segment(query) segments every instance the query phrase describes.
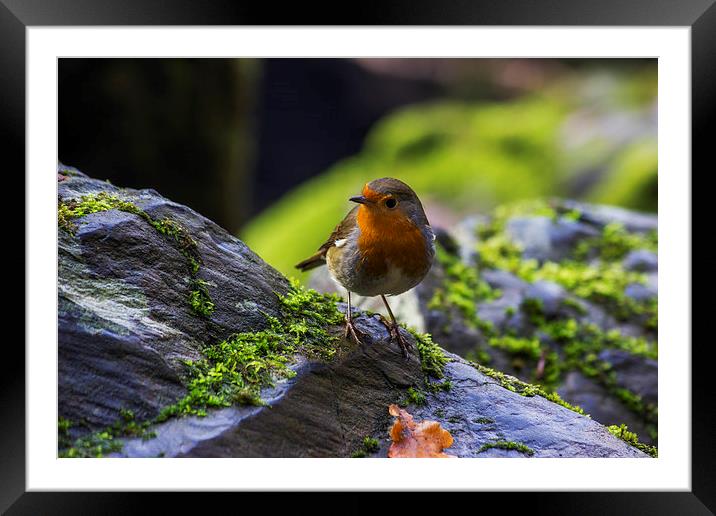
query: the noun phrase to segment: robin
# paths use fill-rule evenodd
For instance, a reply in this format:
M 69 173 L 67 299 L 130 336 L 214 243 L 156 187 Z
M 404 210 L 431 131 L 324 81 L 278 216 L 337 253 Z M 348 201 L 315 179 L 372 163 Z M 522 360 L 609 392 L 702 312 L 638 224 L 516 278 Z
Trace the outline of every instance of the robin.
M 397 295 L 407 291 L 419 284 L 431 267 L 435 252 L 434 243 L 435 237 L 417 195 L 406 183 L 393 178 L 382 178 L 371 181 L 363 187 L 362 194 L 348 199 L 357 204 L 336 227 L 328 239 L 315 254 L 295 266 L 303 272 L 327 263 L 330 275 L 348 291 L 345 337 L 350 335 L 359 345 L 361 333 L 354 324 L 351 310 L 351 292 L 364 296 L 380 296 L 391 318 L 390 324 L 383 318 L 393 340 L 397 341 L 404 356 L 408 356 L 410 344 L 400 333 L 398 324 L 387 301 L 385 296 Z

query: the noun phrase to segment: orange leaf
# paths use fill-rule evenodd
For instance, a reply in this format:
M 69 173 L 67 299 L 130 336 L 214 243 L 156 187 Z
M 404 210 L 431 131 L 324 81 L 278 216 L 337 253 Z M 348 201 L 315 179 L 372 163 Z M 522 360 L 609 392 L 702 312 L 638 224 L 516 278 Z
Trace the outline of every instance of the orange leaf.
M 453 443 L 453 439 L 450 433 L 441 427 L 439 423 L 435 421 L 424 420 L 416 423 L 411 414 L 392 403 L 389 408 L 389 413 L 397 418 L 390 431 L 390 436 L 393 441 L 388 453 L 388 458 L 418 458 L 429 457 L 452 458 L 455 456 L 443 453 L 443 449 L 450 447 Z

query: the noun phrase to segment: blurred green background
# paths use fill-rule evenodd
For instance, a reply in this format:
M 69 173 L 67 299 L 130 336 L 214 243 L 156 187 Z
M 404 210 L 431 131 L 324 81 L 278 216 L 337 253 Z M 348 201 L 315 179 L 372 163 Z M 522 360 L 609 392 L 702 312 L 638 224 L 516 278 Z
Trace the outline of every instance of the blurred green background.
M 386 175 L 402 179 L 418 192 L 433 226 L 449 227 L 467 213 L 482 213 L 505 201 L 538 197 L 567 197 L 655 212 L 657 208 L 657 61 L 641 59 L 585 60 L 513 59 L 60 59 L 59 160 L 121 186 L 156 189 L 165 196 L 194 208 L 238 235 L 263 258 L 285 274 L 300 277 L 292 265 L 314 252 L 350 208 L 347 198 L 358 193 L 366 181 Z

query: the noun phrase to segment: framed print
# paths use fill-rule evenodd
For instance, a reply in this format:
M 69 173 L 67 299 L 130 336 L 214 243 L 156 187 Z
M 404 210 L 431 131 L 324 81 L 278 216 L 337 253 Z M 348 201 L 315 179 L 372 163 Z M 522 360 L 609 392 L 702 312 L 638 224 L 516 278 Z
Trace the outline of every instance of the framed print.
M 706 346 L 693 345 L 691 286 L 691 168 L 705 167 L 707 130 L 713 126 L 716 7 L 707 1 L 616 6 L 554 1 L 549 7 L 516 1 L 493 7 L 459 4 L 437 11 L 427 3 L 399 5 L 351 20 L 336 16 L 318 25 L 301 11 L 293 21 L 224 3 L 177 2 L 168 12 L 151 3 L 2 2 L 3 134 L 26 179 L 26 349 L 5 375 L 2 506 L 10 514 L 95 510 L 125 513 L 139 508 L 137 497 L 90 491 L 482 491 L 541 491 L 552 512 L 628 513 L 635 504 L 651 513 L 708 513 L 715 507 Z

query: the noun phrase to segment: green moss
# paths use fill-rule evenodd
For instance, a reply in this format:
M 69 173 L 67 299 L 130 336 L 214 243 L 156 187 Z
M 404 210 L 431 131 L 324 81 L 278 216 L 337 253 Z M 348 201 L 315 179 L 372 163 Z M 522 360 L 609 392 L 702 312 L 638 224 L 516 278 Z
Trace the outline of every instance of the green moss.
M 634 250 L 644 249 L 656 252 L 658 246 L 657 237 L 655 232 L 650 232 L 646 234 L 634 233 L 629 233 L 621 223 L 610 223 L 605 226 L 600 237 L 586 239 L 581 241 L 576 247 L 574 253 L 576 258 L 582 260 L 588 257 L 594 249 L 601 260 L 613 262 L 621 260 L 630 252 Z
M 608 258 L 595 264 L 589 264 L 577 259 L 569 259 L 558 262 L 547 261 L 541 264 L 535 259 L 522 259 L 522 248 L 512 241 L 504 231 L 505 222 L 516 213 L 527 209 L 524 203 L 497 210 L 491 224 L 483 225 L 478 231 L 479 240 L 477 246 L 480 266 L 508 271 L 529 282 L 544 280 L 558 283 L 579 297 L 601 304 L 618 318 L 623 320 L 635 316 L 642 315 L 653 324 L 655 320 L 655 305 L 653 301 L 637 301 L 625 295 L 625 288 L 631 284 L 644 284 L 647 276 L 638 272 L 625 270 L 615 258 L 635 248 L 654 248 L 656 236 L 628 234 L 619 225 L 608 225 L 601 238 L 584 242 L 577 250 L 578 255 L 584 255 L 595 246 Z M 537 204 L 538 213 L 543 213 L 552 208 Z
M 420 390 L 410 386 L 406 392 L 406 398 L 401 402 L 401 406 L 406 406 L 410 405 L 421 406 L 425 405 L 427 402 L 425 393 Z
M 205 317 L 209 318 L 215 309 L 215 306 L 211 299 L 207 288 L 208 284 L 206 281 L 199 279 L 194 279 L 192 283 L 194 289 L 190 291 L 189 298 L 190 305 L 195 312 Z
M 542 350 L 540 342 L 537 338 L 523 338 L 507 336 L 502 336 L 498 337 L 493 337 L 488 341 L 490 346 L 507 351 L 509 353 L 523 355 L 536 359 L 540 357 Z
M 535 298 L 525 298 L 521 304 L 521 308 L 532 324 L 539 326 L 544 323 L 545 319 L 543 303 L 541 299 Z
M 497 441 L 483 444 L 478 451 L 479 454 L 489 449 L 496 448 L 508 450 L 515 450 L 526 455 L 531 456 L 535 454 L 534 450 L 522 443 L 511 441 L 501 440 Z
M 150 438 L 155 435 L 147 430 L 150 425 L 160 423 L 172 417 L 191 415 L 205 416 L 208 408 L 229 406 L 233 404 L 263 404 L 260 394 L 261 389 L 275 384 L 278 379 L 294 377 L 295 373 L 289 366 L 298 354 L 321 360 L 330 360 L 338 350 L 335 344 L 340 339 L 328 333 L 328 327 L 343 323 L 343 315 L 337 308 L 337 297 L 305 289 L 294 282 L 286 295 L 277 294 L 281 313 L 280 318 L 266 315 L 267 327 L 260 331 L 235 334 L 217 343 L 205 346 L 202 350 L 203 358 L 197 361 L 187 361 L 186 384 L 188 394 L 177 402 L 162 409 L 156 418 L 139 423 L 134 420 L 134 414 L 128 410 L 122 410 L 117 424 L 82 438 L 64 447 L 61 456 L 77 457 L 100 456 L 122 449 L 118 437 L 133 437 Z M 62 419 L 58 424 L 58 432 L 66 432 L 70 424 Z
M 449 392 L 452 388 L 452 382 L 447 380 L 440 382 L 430 381 L 429 377 L 425 383 L 425 387 L 426 391 L 434 394 L 440 392 Z
M 137 422 L 134 413 L 130 410 L 120 409 L 118 418 L 113 425 L 81 437 L 73 441 L 70 437 L 68 429 L 75 425 L 69 420 L 62 418 L 58 419 L 58 457 L 63 458 L 86 458 L 90 457 L 99 458 L 111 453 L 122 451 L 123 444 L 120 438 L 137 437 L 147 440 L 156 437 L 156 433 L 148 431 L 151 421 Z
M 185 362 L 188 368 L 187 395 L 177 403 L 163 409 L 157 421 L 162 421 L 170 417 L 192 414 L 203 416 L 208 408 L 229 406 L 235 403 L 244 404 L 262 404 L 260 389 L 274 385 L 276 380 L 293 377 L 295 373 L 289 366 L 294 360 L 296 354 L 329 361 L 337 351 L 335 344 L 339 339 L 326 331 L 328 326 L 340 324 L 343 320 L 343 315 L 336 307 L 338 297 L 319 293 L 304 288 L 294 282 L 286 295 L 278 295 L 281 311 L 281 317 L 266 316 L 267 328 L 260 331 L 239 333 L 217 343 L 206 346 L 202 351 L 203 359 L 193 362 Z
M 58 420 L 58 433 L 61 435 L 68 435 L 69 431 L 69 430 L 72 426 L 72 422 L 66 418 L 60 417 Z
M 378 440 L 374 438 L 370 437 L 365 437 L 362 442 L 362 446 L 351 455 L 352 458 L 364 458 L 378 451 L 380 446 Z
M 116 196 L 105 192 L 84 195 L 78 200 L 59 201 L 58 206 L 58 226 L 72 234 L 77 229 L 72 220 L 91 214 L 116 209 L 132 213 L 138 214 L 142 213 L 145 218 L 149 217 L 132 203 L 120 199 Z
M 158 220 L 151 220 L 151 224 L 157 231 L 173 240 L 181 253 L 186 259 L 192 275 L 196 275 L 202 263 L 196 242 L 191 236 L 188 231 L 175 221 L 166 217 Z
M 93 433 L 75 440 L 71 447 L 59 451 L 58 457 L 63 458 L 101 458 L 108 454 L 121 451 L 122 447 L 121 441 L 116 440 L 114 435 L 108 431 L 102 431 Z
M 475 423 L 486 425 L 489 424 L 494 424 L 495 420 L 490 418 L 484 417 L 479 417 L 472 420 Z
M 504 388 L 526 397 L 530 397 L 538 395 L 577 413 L 589 417 L 580 407 L 572 405 L 565 401 L 555 392 L 547 392 L 542 387 L 524 382 L 514 377 L 476 363 L 470 362 L 473 367 L 483 374 L 496 380 Z
M 191 279 L 191 290 L 188 297 L 189 304 L 196 313 L 205 317 L 210 317 L 215 307 L 210 297 L 206 282 L 196 277 L 202 263 L 197 244 L 188 231 L 175 221 L 166 217 L 157 220 L 153 219 L 143 210 L 131 202 L 123 200 L 116 195 L 105 192 L 84 195 L 78 200 L 59 201 L 58 208 L 58 227 L 71 234 L 75 234 L 76 228 L 74 220 L 92 213 L 96 213 L 114 209 L 134 214 L 142 218 L 160 233 L 170 239 L 186 260 Z
M 562 304 L 564 307 L 571 308 L 577 314 L 583 316 L 589 312 L 583 303 L 573 298 L 567 297 L 562 300 Z
M 427 378 L 442 378 L 444 374 L 444 367 L 450 360 L 445 354 L 443 350 L 435 343 L 434 343 L 430 334 L 423 334 L 419 333 L 413 329 L 409 328 L 408 329 L 415 339 L 421 362 L 421 367 L 423 372 Z
M 658 458 L 658 449 L 654 446 L 652 446 L 639 442 L 637 434 L 629 431 L 627 425 L 621 424 L 620 426 L 612 425 L 608 427 L 609 432 L 631 445 L 654 458 Z
M 640 322 L 646 330 L 657 331 L 657 299 L 641 302 L 635 301 L 624 294 L 627 284 L 645 282 L 644 274 L 624 270 L 620 262 L 627 253 L 635 249 L 657 249 L 657 233 L 631 234 L 618 224 L 607 225 L 600 236 L 586 241 L 576 252 L 577 258 L 596 257 L 600 260 L 589 264 L 570 259 L 557 263 L 523 259 L 521 248 L 509 238 L 505 230 L 508 221 L 515 216 L 541 216 L 553 219 L 566 216 L 564 209 L 545 201 L 538 200 L 505 205 L 496 209 L 490 223 L 477 226 L 478 263 L 476 267 L 457 267 L 448 260 L 441 262 L 460 272 L 453 278 L 463 278 L 464 291 L 452 288 L 454 302 L 469 325 L 472 320 L 480 297 L 470 293 L 466 285 L 475 286 L 474 280 L 485 267 L 507 270 L 527 281 L 547 280 L 559 283 L 577 296 L 564 299 L 563 303 L 577 318 L 588 314 L 579 297 L 599 303 L 618 318 Z M 576 369 L 605 386 L 613 396 L 648 423 L 656 423 L 656 407 L 644 403 L 637 395 L 616 386 L 616 375 L 609 364 L 597 358 L 604 349 L 620 349 L 634 355 L 657 359 L 657 343 L 648 339 L 625 336 L 617 330 L 604 331 L 592 324 L 584 324 L 573 318 L 546 318 L 540 299 L 524 299 L 520 308 L 534 327 L 527 334 L 519 335 L 509 329 L 501 333 L 494 331 L 486 332 L 488 349 L 481 344 L 467 354 L 467 359 L 484 365 L 490 361 L 489 348 L 499 349 L 510 354 L 513 368 L 527 373 L 540 386 L 528 387 L 518 385 L 496 372 L 492 375 L 505 387 L 525 395 L 532 395 L 539 390 L 548 398 L 558 399 L 553 391 L 559 386 L 566 372 Z M 544 347 L 542 340 L 546 338 L 546 344 L 560 346 L 558 351 Z M 581 218 L 581 213 L 575 210 L 568 217 L 574 220 Z M 445 297 L 434 301 L 435 308 L 439 301 L 448 306 Z
M 457 257 L 450 254 L 438 245 L 436 251 L 436 259 L 442 266 L 445 274 L 445 278 L 441 286 L 437 288 L 428 304 L 428 308 L 433 309 L 445 310 L 450 307 L 454 307 L 462 316 L 466 323 L 491 335 L 493 331 L 492 325 L 477 316 L 477 303 L 481 301 L 487 301 L 495 299 L 501 296 L 501 291 L 492 288 L 485 281 L 480 278 L 477 270 L 473 267 L 466 265 Z

